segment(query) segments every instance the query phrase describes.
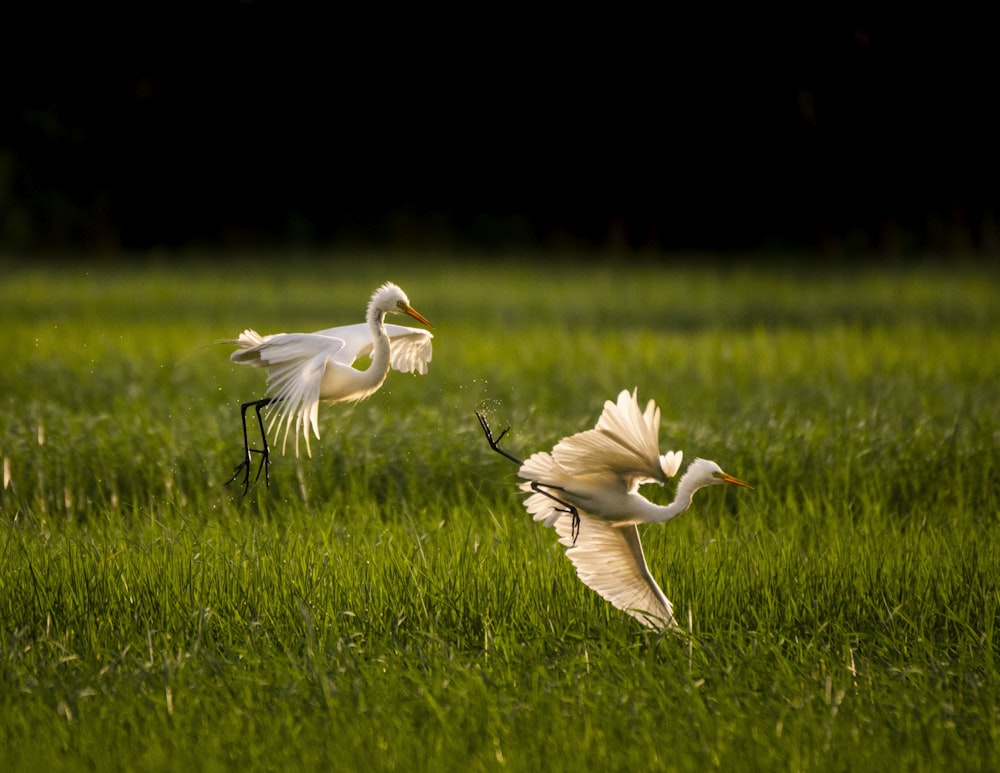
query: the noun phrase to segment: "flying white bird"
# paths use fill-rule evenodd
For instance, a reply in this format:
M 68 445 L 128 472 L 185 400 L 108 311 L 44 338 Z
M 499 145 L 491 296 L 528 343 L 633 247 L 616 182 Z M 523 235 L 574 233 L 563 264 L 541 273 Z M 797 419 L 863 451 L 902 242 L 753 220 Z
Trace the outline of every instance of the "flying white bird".
M 748 488 L 752 486 L 723 472 L 717 463 L 696 458 L 679 481 L 674 502 L 665 506 L 654 504 L 637 492 L 640 484 L 652 482 L 662 484 L 677 473 L 682 459 L 682 451 L 659 454 L 658 438 L 661 410 L 650 399 L 644 412 L 640 412 L 636 391 L 619 393 L 617 403 L 607 401 L 595 428 L 560 440 L 550 452 L 537 452 L 523 462 L 498 447 L 508 427 L 495 439 L 484 417 L 476 412 L 491 448 L 519 465 L 519 475 L 527 481 L 519 487 L 530 495 L 523 503 L 533 519 L 555 528 L 581 580 L 612 604 L 655 630 L 676 625 L 671 604 L 648 570 L 636 524 L 666 522 L 688 509 L 695 491 L 705 486 L 726 483 Z
M 283 333 L 263 336 L 248 328 L 237 339 L 225 341 L 242 347 L 232 353 L 230 360 L 235 363 L 265 368 L 268 374 L 268 397 L 241 404 L 245 455 L 227 484 L 244 472 L 244 492 L 249 488 L 252 452 L 262 456 L 255 480 L 259 480 L 262 469 L 268 484 L 269 450 L 266 435 L 274 429 L 276 438 L 283 433 L 282 448 L 283 454 L 294 419 L 296 457 L 299 452 L 299 433 L 305 438 L 307 453 L 311 456 L 309 427 L 319 439 L 317 416 L 319 403 L 353 402 L 366 398 L 381 387 L 391 366 L 397 371 L 425 374 L 432 357 L 432 335 L 428 330 L 384 324 L 386 313 L 407 314 L 431 328 L 430 323 L 411 306 L 406 295 L 397 285 L 387 282 L 375 291 L 368 305 L 365 323 L 337 327 L 310 333 Z M 261 429 L 262 449 L 250 448 L 247 435 L 246 411 L 254 407 Z M 261 408 L 272 406 L 273 413 L 266 432 L 261 421 Z M 370 356 L 370 364 L 364 370 L 353 367 L 354 361 Z

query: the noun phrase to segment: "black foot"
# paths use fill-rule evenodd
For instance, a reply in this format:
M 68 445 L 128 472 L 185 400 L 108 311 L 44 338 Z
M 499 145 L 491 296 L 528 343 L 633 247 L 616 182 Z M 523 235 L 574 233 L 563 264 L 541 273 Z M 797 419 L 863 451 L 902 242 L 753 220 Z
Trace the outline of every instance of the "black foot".
M 496 438 L 493 437 L 492 432 L 484 416 L 477 411 L 475 413 L 483 430 L 491 449 L 520 466 L 523 462 L 499 447 L 499 443 L 509 430 L 509 426 L 502 431 Z
M 252 454 L 256 453 L 261 455 L 261 461 L 254 479 L 256 485 L 263 471 L 265 479 L 265 484 L 269 489 L 269 450 L 266 433 L 261 415 L 261 409 L 273 402 L 274 398 L 268 397 L 255 401 L 243 403 L 241 409 L 245 453 L 244 458 L 236 467 L 232 476 L 225 485 L 232 483 L 243 473 L 244 495 L 249 492 L 252 461 Z M 256 449 L 249 446 L 246 419 L 247 409 L 254 406 L 261 435 L 263 449 Z
M 549 498 L 562 506 L 555 510 L 572 516 L 571 536 L 575 545 L 579 534 L 581 521 L 577 507 L 552 493 L 549 489 L 558 490 L 564 490 L 559 487 L 533 481 L 531 485 L 532 490 Z M 505 428 L 495 439 L 484 416 L 476 410 L 476 415 L 492 450 L 521 466 L 523 462 L 499 447 L 499 441 L 509 432 L 510 427 Z
M 258 483 L 262 472 L 264 473 L 265 481 L 265 486 L 269 488 L 269 452 L 266 450 L 254 449 L 248 449 L 248 457 L 237 465 L 231 478 L 226 481 L 224 485 L 228 485 L 234 482 L 243 472 L 243 479 L 244 495 L 247 494 L 250 486 L 250 477 L 252 464 L 250 454 L 261 454 L 262 458 L 255 477 L 254 478 L 254 484 Z
M 562 512 L 572 517 L 571 533 L 574 545 L 576 543 L 580 530 L 581 521 L 577 507 L 571 503 L 553 494 L 547 489 L 552 489 L 560 491 L 565 491 L 562 487 L 552 485 L 533 481 L 531 485 L 532 490 L 549 498 L 558 503 L 562 507 L 555 508 L 556 512 Z

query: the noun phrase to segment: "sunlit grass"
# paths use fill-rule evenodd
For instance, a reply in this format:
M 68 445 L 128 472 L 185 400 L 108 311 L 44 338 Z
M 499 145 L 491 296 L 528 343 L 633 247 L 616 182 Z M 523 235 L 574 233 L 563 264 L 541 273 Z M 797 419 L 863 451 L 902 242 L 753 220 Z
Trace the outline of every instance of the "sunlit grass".
M 421 262 L 339 255 L 331 258 L 119 267 L 8 267 L 0 292 L 2 514 L 0 546 L 0 769 L 603 769 L 992 769 L 997 761 L 1000 687 L 995 656 L 1000 570 L 1000 404 L 1000 310 L 997 275 L 981 266 L 807 270 L 787 265 L 542 263 L 530 260 Z M 551 532 L 531 522 L 519 504 L 513 466 L 487 449 L 472 413 L 478 407 L 513 429 L 505 444 L 521 456 L 593 424 L 604 400 L 634 385 L 663 406 L 662 446 L 714 459 L 757 489 L 702 492 L 689 513 L 669 526 L 643 530 L 648 560 L 688 630 L 681 636 L 650 634 L 580 584 Z M 275 455 L 271 489 L 224 486 L 240 454 L 239 402 L 262 395 L 262 374 L 233 366 L 219 341 L 251 325 L 265 332 L 314 329 L 361 320 L 370 291 L 386 278 L 399 282 L 435 327 L 435 358 L 424 378 L 392 374 L 381 391 L 357 407 L 324 407 L 313 458 Z M 665 503 L 672 492 L 653 488 L 648 496 Z

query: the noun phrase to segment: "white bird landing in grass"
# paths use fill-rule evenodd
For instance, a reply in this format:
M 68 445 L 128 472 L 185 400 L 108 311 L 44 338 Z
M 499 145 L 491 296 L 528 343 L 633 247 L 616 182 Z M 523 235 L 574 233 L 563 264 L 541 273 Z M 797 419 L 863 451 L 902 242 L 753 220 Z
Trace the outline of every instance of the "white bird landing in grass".
M 519 487 L 530 495 L 523 503 L 533 519 L 555 528 L 581 580 L 608 601 L 653 629 L 676 625 L 671 604 L 650 573 L 643 552 L 636 524 L 666 522 L 687 510 L 696 491 L 704 486 L 727 483 L 752 489 L 747 483 L 724 473 L 715 462 L 696 458 L 679 481 L 674 502 L 665 506 L 654 504 L 638 493 L 640 484 L 653 482 L 662 484 L 677 473 L 683 456 L 680 450 L 660 455 L 658 441 L 660 410 L 651 399 L 643 413 L 639 409 L 636 392 L 621 391 L 616 404 L 608 400 L 595 428 L 561 439 L 550 452 L 533 453 L 524 463 L 498 447 L 508 428 L 494 438 L 485 418 L 476 412 L 491 448 L 519 465 L 519 475 L 527 481 Z
M 432 328 L 430 323 L 411 306 L 405 293 L 394 283 L 385 283 L 375 291 L 368 305 L 365 323 L 337 327 L 310 333 L 285 333 L 263 336 L 248 328 L 237 339 L 226 341 L 240 346 L 229 358 L 235 363 L 265 368 L 268 374 L 268 397 L 242 404 L 241 411 L 245 449 L 244 457 L 227 483 L 231 483 L 244 472 L 244 492 L 249 489 L 252 453 L 261 454 L 261 461 L 255 480 L 259 480 L 262 469 L 268 484 L 269 450 L 267 436 L 273 429 L 275 438 L 282 436 L 282 453 L 294 421 L 296 457 L 299 451 L 299 435 L 304 436 L 307 453 L 311 455 L 309 428 L 319 438 L 317 418 L 319 403 L 353 402 L 366 398 L 381 387 L 391 367 L 397 371 L 425 374 L 432 357 L 432 334 L 426 330 L 384 323 L 386 313 L 406 314 Z M 261 430 L 262 449 L 249 447 L 245 415 L 250 407 L 254 407 Z M 274 413 L 265 432 L 261 418 L 261 409 L 271 405 Z M 369 366 L 363 370 L 353 367 L 354 361 L 370 356 Z

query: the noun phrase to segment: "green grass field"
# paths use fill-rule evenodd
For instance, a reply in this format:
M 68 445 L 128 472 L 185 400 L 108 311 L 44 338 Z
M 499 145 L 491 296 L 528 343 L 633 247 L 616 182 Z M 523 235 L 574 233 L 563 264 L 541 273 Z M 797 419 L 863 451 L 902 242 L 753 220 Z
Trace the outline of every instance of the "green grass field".
M 271 260 L 193 259 L 123 266 L 7 263 L 0 284 L 0 404 L 0 771 L 75 770 L 995 770 L 1000 764 L 1000 618 L 1000 274 L 982 263 L 804 268 L 761 258 L 740 263 L 447 260 L 343 254 L 311 260 L 275 255 Z M 663 407 L 662 447 L 712 459 L 757 488 L 701 491 L 682 519 L 642 531 L 649 565 L 684 623 L 684 633 L 652 634 L 581 585 L 551 530 L 534 523 L 521 507 L 514 467 L 486 447 L 473 411 L 513 428 L 504 446 L 522 456 L 594 424 L 604 400 L 632 386 Z M 229 364 L 230 347 L 212 344 L 251 325 L 263 333 L 314 329 L 361 321 L 370 292 L 387 278 L 398 282 L 435 326 L 435 358 L 424 378 L 392 373 L 381 391 L 357 407 L 323 406 L 312 458 L 275 454 L 270 489 L 223 486 L 241 454 L 239 403 L 263 395 L 263 373 Z M 669 502 L 672 490 L 646 487 L 651 500 Z

